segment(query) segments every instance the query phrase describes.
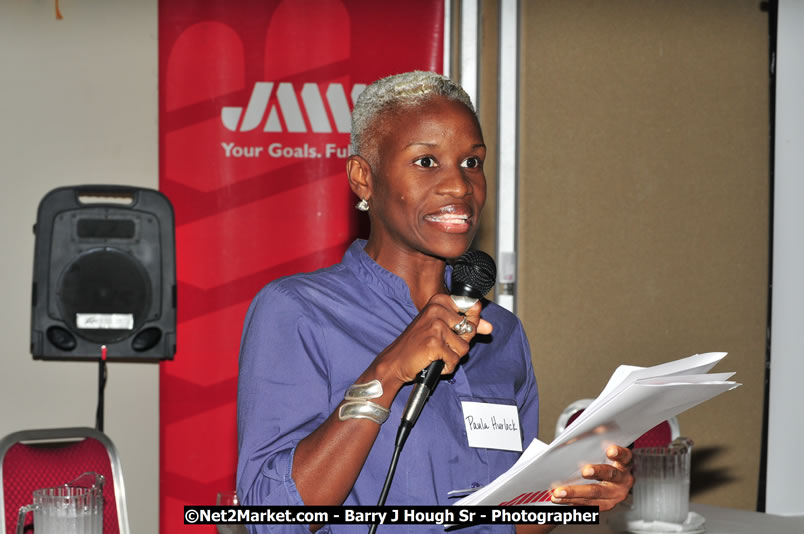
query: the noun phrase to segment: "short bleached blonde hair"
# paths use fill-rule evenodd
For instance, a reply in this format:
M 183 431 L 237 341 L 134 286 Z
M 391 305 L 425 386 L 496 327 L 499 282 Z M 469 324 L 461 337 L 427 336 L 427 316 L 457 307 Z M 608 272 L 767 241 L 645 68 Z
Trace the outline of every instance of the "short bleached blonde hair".
M 423 71 L 412 71 L 382 78 L 369 85 L 359 96 L 352 112 L 351 145 L 352 153 L 361 156 L 368 161 L 372 168 L 376 168 L 376 154 L 370 142 L 374 128 L 382 114 L 390 110 L 395 110 L 417 105 L 434 96 L 439 96 L 463 103 L 476 117 L 476 112 L 470 98 L 461 86 L 445 76 L 433 72 Z

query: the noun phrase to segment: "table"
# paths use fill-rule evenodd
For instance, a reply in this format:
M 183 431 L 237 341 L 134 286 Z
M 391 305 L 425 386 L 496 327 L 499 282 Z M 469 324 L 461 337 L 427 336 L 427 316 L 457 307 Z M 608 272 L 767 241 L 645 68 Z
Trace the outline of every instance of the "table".
M 782 516 L 710 505 L 691 503 L 690 509 L 706 518 L 706 534 L 791 534 L 804 533 L 804 516 Z M 561 526 L 555 529 L 555 534 L 620 534 L 603 524 L 605 519 L 601 519 L 601 524 L 592 526 L 584 525 L 571 525 Z

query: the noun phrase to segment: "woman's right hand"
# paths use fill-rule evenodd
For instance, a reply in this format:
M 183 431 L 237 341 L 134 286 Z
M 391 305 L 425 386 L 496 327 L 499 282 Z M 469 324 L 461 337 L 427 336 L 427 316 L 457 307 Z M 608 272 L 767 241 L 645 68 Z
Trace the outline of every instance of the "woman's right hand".
M 418 315 L 398 337 L 377 356 L 355 383 L 365 383 L 375 379 L 383 384 L 383 395 L 371 401 L 389 409 L 403 384 L 411 381 L 434 360 L 445 360 L 444 373 L 452 373 L 469 348 L 471 339 L 478 333 L 490 334 L 493 326 L 479 317 L 483 304 L 477 303 L 466 312 L 465 317 L 473 327 L 471 332 L 459 336 L 451 329 L 463 319 L 458 307 L 447 294 L 432 296 Z M 298 444 L 292 469 L 292 476 L 305 503 L 335 505 L 343 503 L 357 478 L 380 429 L 376 422 L 363 419 L 340 420 L 336 409 L 325 422 Z M 319 482 L 324 479 L 334 481 L 323 485 Z
M 465 314 L 466 319 L 472 326 L 473 331 L 460 335 L 452 329 L 465 318 L 459 314 L 459 308 L 447 294 L 438 294 L 433 296 L 427 304 L 395 341 L 379 354 L 375 362 L 378 366 L 387 367 L 398 381 L 400 385 L 414 380 L 420 371 L 436 360 L 443 360 L 445 365 L 442 374 L 450 374 L 455 370 L 460 360 L 469 350 L 471 340 L 477 333 L 490 334 L 493 326 L 479 316 L 483 305 L 479 302 L 475 303 Z

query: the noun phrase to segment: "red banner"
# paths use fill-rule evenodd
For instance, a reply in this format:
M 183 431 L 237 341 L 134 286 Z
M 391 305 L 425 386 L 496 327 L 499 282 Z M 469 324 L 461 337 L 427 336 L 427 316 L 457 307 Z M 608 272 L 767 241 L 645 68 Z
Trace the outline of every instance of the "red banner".
M 249 302 L 261 287 L 276 277 L 316 269 L 339 261 L 348 244 L 365 229 L 366 220 L 358 218 L 344 172 L 349 140 L 350 112 L 358 93 L 371 81 L 389 74 L 416 69 L 442 71 L 444 0 L 393 2 L 338 0 L 159 0 L 159 60 L 160 188 L 175 205 L 178 291 L 178 349 L 174 361 L 160 364 L 160 533 L 173 533 L 183 529 L 183 505 L 215 503 L 216 493 L 235 489 L 236 447 L 235 412 L 238 350 L 243 319 Z M 214 527 L 195 526 L 191 531 L 215 533 Z

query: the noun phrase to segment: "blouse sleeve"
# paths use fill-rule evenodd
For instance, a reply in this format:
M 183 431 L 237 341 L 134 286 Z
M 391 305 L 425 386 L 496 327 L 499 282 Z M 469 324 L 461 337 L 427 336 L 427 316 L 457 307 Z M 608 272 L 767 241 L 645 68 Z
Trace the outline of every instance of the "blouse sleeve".
M 322 348 L 325 344 L 323 330 L 313 319 L 309 309 L 300 300 L 277 284 L 269 284 L 255 297 L 246 316 L 240 351 L 237 408 L 238 447 L 237 492 L 241 503 L 248 505 L 304 505 L 291 474 L 294 455 L 298 442 L 319 427 L 330 414 L 330 386 Z M 252 532 L 272 532 L 270 525 L 255 525 L 250 527 Z M 300 533 L 309 531 L 305 525 L 295 525 Z M 297 531 L 283 524 L 282 532 Z

